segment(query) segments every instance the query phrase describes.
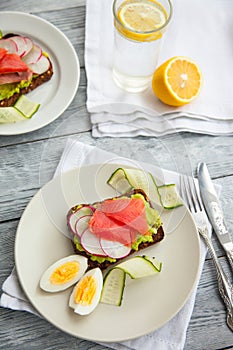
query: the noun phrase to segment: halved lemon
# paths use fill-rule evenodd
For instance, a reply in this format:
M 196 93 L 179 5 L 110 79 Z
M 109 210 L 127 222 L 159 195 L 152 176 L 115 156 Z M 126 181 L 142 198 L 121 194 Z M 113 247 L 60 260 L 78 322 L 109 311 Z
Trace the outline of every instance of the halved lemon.
M 138 41 L 152 41 L 158 39 L 162 36 L 162 32 L 159 29 L 166 23 L 168 16 L 166 11 L 162 5 L 156 1 L 152 0 L 139 1 L 133 0 L 125 0 L 121 5 L 118 10 L 117 17 L 119 21 L 114 23 L 118 31 L 125 36 L 130 39 Z
M 161 101 L 168 105 L 175 106 L 181 106 L 191 102 L 197 97 L 200 92 L 202 85 L 202 75 L 200 70 L 197 64 L 192 60 L 186 57 L 176 56 L 168 60 L 158 67 L 154 73 L 152 80 L 152 87 L 155 94 Z

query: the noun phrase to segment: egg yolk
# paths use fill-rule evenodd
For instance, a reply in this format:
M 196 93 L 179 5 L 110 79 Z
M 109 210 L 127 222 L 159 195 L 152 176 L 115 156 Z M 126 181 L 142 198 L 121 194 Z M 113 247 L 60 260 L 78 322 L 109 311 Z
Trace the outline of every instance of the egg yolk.
M 57 267 L 53 272 L 50 277 L 50 282 L 53 284 L 63 284 L 68 282 L 72 280 L 77 274 L 80 268 L 80 263 L 76 261 L 69 261 L 71 262 L 67 262 Z
M 97 286 L 97 282 L 95 278 L 92 276 L 87 276 L 81 280 L 78 285 L 75 295 L 75 301 L 77 304 L 81 304 L 85 306 L 88 305 L 92 304 L 93 299 L 96 293 Z

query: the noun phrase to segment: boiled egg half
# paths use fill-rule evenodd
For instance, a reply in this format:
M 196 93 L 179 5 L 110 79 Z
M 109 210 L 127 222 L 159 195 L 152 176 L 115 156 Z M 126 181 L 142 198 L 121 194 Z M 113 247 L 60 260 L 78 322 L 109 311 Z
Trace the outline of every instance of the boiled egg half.
M 101 270 L 98 268 L 87 271 L 84 276 L 80 279 L 74 288 L 71 294 L 69 302 L 69 306 L 74 309 L 74 312 L 81 315 L 86 315 L 92 312 L 97 306 L 100 300 L 103 283 L 103 276 Z
M 52 264 L 43 274 L 40 280 L 40 286 L 44 291 L 51 292 L 55 292 L 62 291 L 68 288 L 76 283 L 84 274 L 88 266 L 86 257 L 77 255 L 70 255 L 59 260 Z

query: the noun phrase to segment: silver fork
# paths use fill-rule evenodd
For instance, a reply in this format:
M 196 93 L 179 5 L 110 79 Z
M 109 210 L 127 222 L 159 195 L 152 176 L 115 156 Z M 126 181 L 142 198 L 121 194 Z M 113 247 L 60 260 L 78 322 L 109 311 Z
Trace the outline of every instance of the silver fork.
M 214 248 L 209 234 L 207 225 L 208 221 L 206 214 L 203 208 L 202 202 L 193 177 L 182 175 L 180 177 L 180 190 L 181 196 L 189 209 L 195 222 L 198 232 L 201 236 L 205 242 L 208 248 L 210 254 L 212 258 L 217 272 L 218 288 L 222 299 L 225 304 L 227 311 L 227 324 L 229 328 L 233 331 L 233 289 L 230 282 L 223 269 L 219 261 Z

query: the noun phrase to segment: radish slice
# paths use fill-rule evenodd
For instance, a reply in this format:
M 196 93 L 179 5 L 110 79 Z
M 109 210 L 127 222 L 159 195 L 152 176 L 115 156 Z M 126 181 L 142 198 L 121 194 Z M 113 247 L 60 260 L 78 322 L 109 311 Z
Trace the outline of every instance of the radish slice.
M 50 66 L 50 63 L 48 59 L 43 54 L 36 63 L 28 64 L 28 66 L 33 72 L 34 73 L 39 75 L 47 71 Z
M 42 51 L 40 47 L 36 45 L 32 45 L 32 47 L 28 53 L 23 56 L 23 60 L 27 65 L 36 63 L 41 57 L 42 55 Z
M 99 238 L 92 233 L 91 232 L 88 227 L 83 233 L 81 237 L 81 241 L 80 242 L 82 246 L 88 253 L 100 256 L 107 256 L 107 254 L 105 253 L 101 247 Z
M 21 58 L 24 55 L 27 50 L 27 46 L 25 38 L 21 36 L 14 36 L 10 38 L 13 42 L 14 41 L 17 46 L 17 53 Z
M 9 39 L 1 39 L 0 42 L 0 48 L 3 48 L 7 50 L 9 54 L 10 53 L 17 54 L 17 52 L 18 52 L 16 43 L 13 40 Z
M 30 52 L 33 46 L 33 43 L 31 39 L 27 37 L 24 37 L 25 43 L 26 44 L 25 49 L 25 53 L 21 56 L 23 57 Z
M 71 232 L 75 235 L 76 235 L 75 225 L 76 225 L 77 218 L 75 217 L 75 213 L 72 213 L 72 212 L 68 214 L 67 219 L 68 226 Z
M 75 230 L 78 236 L 81 237 L 82 233 L 88 228 L 88 224 L 92 215 L 84 215 L 77 219 L 75 226 Z
M 86 206 L 82 206 L 75 212 L 70 211 L 67 218 L 68 225 L 70 229 L 73 234 L 79 236 L 76 231 L 76 224 L 78 219 L 84 216 L 88 215 L 92 215 L 93 213 L 93 212 L 90 208 Z
M 131 247 L 125 245 L 119 242 L 106 240 L 104 239 L 100 239 L 100 244 L 102 249 L 106 255 L 112 258 L 116 258 L 116 259 L 125 257 L 130 254 L 131 248 Z

